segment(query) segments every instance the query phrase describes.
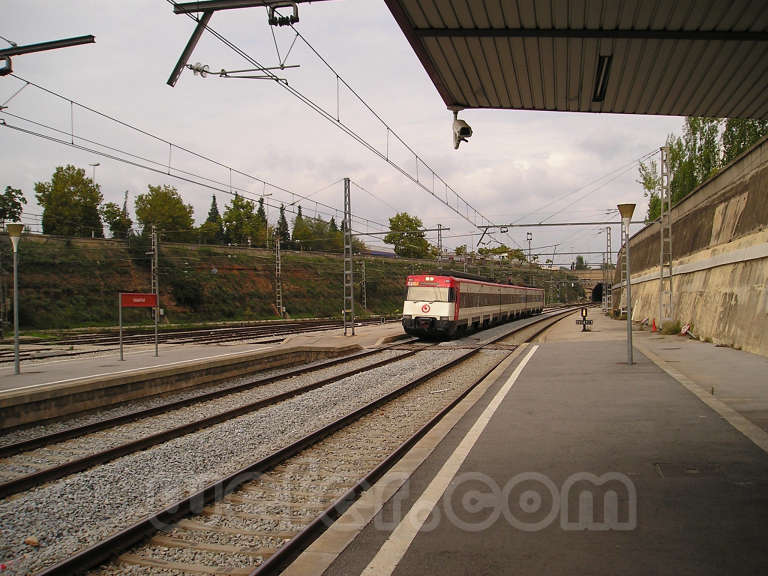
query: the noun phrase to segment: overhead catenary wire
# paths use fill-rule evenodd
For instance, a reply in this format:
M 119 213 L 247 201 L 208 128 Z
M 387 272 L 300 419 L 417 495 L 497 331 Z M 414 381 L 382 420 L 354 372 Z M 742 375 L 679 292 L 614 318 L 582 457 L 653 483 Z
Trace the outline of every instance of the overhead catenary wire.
M 286 90 L 324 118 L 336 126 L 364 147 L 386 162 L 407 178 L 437 199 L 454 212 L 473 225 L 478 226 L 477 217 L 481 218 L 480 223 L 492 224 L 490 220 L 473 207 L 451 187 L 385 122 L 333 68 L 306 39 L 299 31 L 292 27 L 298 36 L 332 73 L 373 115 L 387 130 L 387 134 L 392 134 L 416 159 L 417 172 L 416 176 L 389 158 L 389 154 L 381 151 L 350 127 L 340 120 L 338 110 L 335 115 L 288 83 L 279 81 L 279 77 L 272 72 L 234 43 L 207 24 L 204 29 L 251 64 L 263 69 L 264 73 L 276 81 L 277 85 Z M 418 171 L 419 163 L 433 175 L 431 189 L 419 178 Z M 446 200 L 435 191 L 434 186 L 436 179 L 444 186 Z M 449 189 L 457 201 L 455 206 L 447 200 Z M 199 24 L 200 18 L 187 12 L 188 17 Z M 476 215 L 475 219 L 470 218 L 470 210 Z M 177 4 L 172 0 L 166 0 L 172 5 Z M 516 244 L 518 242 L 510 237 Z
M 353 180 L 350 180 L 352 184 L 359 189 L 372 197 L 391 209 L 396 213 L 401 212 L 399 210 L 381 198 L 377 195 L 371 192 Z
M 618 167 L 599 177 L 594 179 L 579 187 L 555 198 L 534 210 L 520 216 L 511 223 L 515 224 L 526 218 L 530 217 L 559 202 L 572 195 L 589 188 L 587 195 L 599 189 L 633 168 L 637 165 L 650 157 L 658 151 L 654 150 L 648 152 L 637 158 Z M 572 203 L 541 220 L 542 223 L 551 218 L 576 202 Z M 608 178 L 611 178 L 593 190 L 590 188 Z
M 254 200 L 265 196 L 188 171 L 173 167 L 171 163 L 162 162 L 141 156 L 76 134 L 73 129 L 68 131 L 18 115 L 4 109 L 0 113 L 67 137 L 67 139 L 54 137 L 50 135 L 2 122 L 3 126 L 18 130 L 23 132 L 118 161 L 210 188 L 198 179 L 218 186 L 211 188 L 223 193 L 232 194 L 234 190 L 245 196 L 251 196 Z M 12 74 L 17 80 L 25 83 L 23 87 L 30 86 L 87 111 L 169 146 L 169 150 L 178 150 L 261 184 L 265 187 L 305 200 L 308 196 L 283 187 L 256 176 L 244 172 L 172 142 L 96 109 L 80 103 L 50 89 L 16 75 Z M 328 210 L 324 215 L 331 216 L 339 212 L 340 208 L 322 202 L 311 200 L 317 206 L 322 206 Z M 354 214 L 352 219 L 386 229 L 388 225 Z M 112 154 L 91 147 L 79 145 L 74 142 L 75 138 L 80 141 L 111 151 Z M 278 208 L 281 206 L 265 201 L 268 207 Z M 117 154 L 127 156 L 130 160 L 119 157 Z M 151 164 L 151 166 L 141 164 L 141 162 Z M 287 209 L 292 214 L 295 210 Z M 178 174 L 189 176 L 189 179 Z M 290 205 L 296 204 L 295 200 Z
M 154 167 L 144 165 L 134 160 L 129 160 L 97 149 L 84 146 L 59 138 L 46 134 L 6 123 L 4 120 L 0 120 L 0 126 L 6 127 L 14 130 L 77 149 L 108 158 L 112 160 L 130 165 L 160 174 L 168 176 L 218 192 L 233 195 L 237 194 L 221 182 L 220 187 L 177 174 L 169 174 L 164 171 Z M 280 207 L 273 204 L 269 204 L 266 200 L 265 205 L 274 208 Z M 285 210 L 293 214 L 298 212 L 285 207 Z M 249 191 L 239 190 L 245 194 Z

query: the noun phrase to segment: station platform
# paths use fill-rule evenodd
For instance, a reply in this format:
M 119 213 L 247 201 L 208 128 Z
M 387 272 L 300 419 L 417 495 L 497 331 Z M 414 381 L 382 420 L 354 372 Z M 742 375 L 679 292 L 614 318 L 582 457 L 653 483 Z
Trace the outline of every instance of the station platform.
M 358 345 L 364 348 L 373 346 L 383 338 L 404 333 L 399 323 L 389 323 L 378 326 L 357 326 L 355 336 L 344 336 L 342 330 L 312 332 L 288 336 L 282 343 L 271 343 L 267 344 L 228 342 L 208 344 L 160 344 L 158 357 L 154 355 L 154 345 L 126 345 L 124 349 L 124 360 L 120 362 L 118 350 L 103 352 L 94 349 L 94 353 L 76 357 L 33 360 L 21 362 L 21 374 L 15 376 L 13 364 L 9 363 L 0 367 L 0 391 L 36 386 L 54 384 L 64 381 L 136 371 L 188 362 L 203 362 L 238 354 L 300 346 L 316 346 L 337 347 Z
M 768 566 L 765 526 L 768 522 L 768 358 L 673 336 L 634 331 L 634 365 L 627 365 L 626 324 L 592 311 L 593 331 L 582 333 L 573 315 L 562 320 L 539 341 L 522 346 L 448 414 L 285 570 L 284 575 L 529 574 L 763 574 Z
M 355 335 L 344 336 L 343 328 L 290 335 L 280 343 L 244 343 L 160 344 L 157 357 L 153 345 L 133 345 L 124 347 L 124 360 L 120 361 L 119 350 L 100 351 L 94 348 L 92 353 L 72 357 L 30 360 L 21 363 L 21 373 L 16 376 L 12 362 L 0 367 L 0 429 L 70 414 L 89 409 L 105 407 L 119 402 L 240 376 L 278 367 L 287 367 L 348 354 L 392 340 L 405 334 L 399 322 L 377 325 L 355 326 Z

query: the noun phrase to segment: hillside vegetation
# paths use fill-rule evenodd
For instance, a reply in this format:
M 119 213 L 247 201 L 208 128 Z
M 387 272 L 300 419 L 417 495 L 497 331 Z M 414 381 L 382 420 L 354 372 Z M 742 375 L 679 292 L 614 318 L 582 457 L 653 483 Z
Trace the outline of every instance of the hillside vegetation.
M 117 296 L 119 292 L 150 292 L 149 245 L 143 240 L 71 239 L 27 234 L 22 240 L 19 251 L 20 326 L 24 329 L 56 329 L 89 326 L 115 326 L 118 319 Z M 161 307 L 165 310 L 164 322 L 179 323 L 276 319 L 274 283 L 274 252 L 254 248 L 161 243 L 159 257 Z M 282 250 L 282 279 L 284 304 L 289 317 L 340 317 L 343 297 L 343 260 L 342 255 Z M 401 312 L 405 277 L 409 274 L 433 271 L 438 267 L 434 261 L 366 257 L 355 257 L 356 310 L 359 315 L 397 315 Z M 0 240 L 0 267 L 6 319 L 10 317 L 11 256 L 7 239 Z M 527 269 L 500 269 L 498 262 L 493 264 L 495 276 L 509 278 L 516 283 L 525 283 L 529 273 Z M 141 309 L 126 309 L 123 314 L 125 324 L 150 322 L 149 311 Z M 363 259 L 366 269 L 367 310 L 362 310 L 359 284 Z M 469 271 L 484 274 L 491 272 L 491 264 L 485 263 L 483 267 L 470 266 Z M 549 271 L 537 271 L 539 282 L 549 278 Z M 463 264 L 456 263 L 455 270 L 463 269 Z M 571 288 L 570 298 L 577 295 Z

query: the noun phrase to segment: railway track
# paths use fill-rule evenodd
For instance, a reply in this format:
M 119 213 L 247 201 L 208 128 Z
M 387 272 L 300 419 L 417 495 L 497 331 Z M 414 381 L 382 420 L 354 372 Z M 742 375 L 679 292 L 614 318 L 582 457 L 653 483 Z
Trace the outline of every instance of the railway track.
M 513 347 L 503 343 L 504 335 L 479 345 L 467 346 L 466 342 L 431 347 L 454 356 L 423 373 L 315 429 L 253 462 L 198 490 L 184 490 L 186 497 L 180 500 L 156 502 L 154 507 L 164 510 L 119 531 L 112 530 L 111 536 L 44 572 L 48 574 L 68 574 L 88 569 L 149 536 L 147 547 L 133 551 L 99 573 L 118 575 L 133 567 L 145 574 L 159 568 L 167 573 L 223 573 L 214 567 L 226 566 L 235 571 L 224 573 L 245 573 L 262 564 L 267 568 L 295 545 L 282 546 L 285 541 L 298 542 L 294 537 L 318 522 L 318 512 L 332 516 L 340 511 L 326 510 L 340 498 L 346 503 L 352 493 L 361 489 L 355 484 L 363 476 L 372 482 L 377 469 L 383 472 L 399 447 L 414 442 L 422 427 L 466 393 L 488 372 L 512 352 Z M 411 343 L 392 345 L 391 350 L 405 352 L 399 356 L 418 354 Z M 77 549 L 89 540 L 78 539 Z M 156 534 L 158 527 L 163 527 L 162 533 Z M 118 462 L 106 466 L 115 468 Z M 190 518 L 190 512 L 200 513 Z
M 415 355 L 419 348 L 402 351 L 394 356 L 386 355 L 391 348 L 396 353 L 398 344 L 381 349 L 366 351 L 349 356 L 283 372 L 279 375 L 249 380 L 244 383 L 80 426 L 71 427 L 58 432 L 0 446 L 3 467 L 0 473 L 0 499 L 8 496 L 118 458 L 272 405 L 351 376 Z M 303 385 L 292 385 L 291 379 L 318 372 L 320 376 Z M 323 377 L 322 371 L 344 364 L 350 365 L 359 364 L 333 375 Z M 369 356 L 385 355 L 382 360 L 371 362 Z M 83 455 L 92 445 L 91 453 Z M 105 443 L 113 445 L 103 449 Z
M 270 343 L 281 342 L 289 335 L 312 331 L 319 331 L 339 329 L 344 323 L 340 320 L 312 320 L 296 322 L 280 322 L 238 327 L 206 328 L 194 330 L 184 329 L 165 329 L 157 335 L 159 343 L 168 344 L 203 343 L 213 344 L 245 340 L 257 340 L 261 343 Z M 110 334 L 85 334 L 79 336 L 69 337 L 58 340 L 33 343 L 34 349 L 21 350 L 20 361 L 78 356 L 100 352 L 116 350 L 119 345 L 119 336 Z M 149 344 L 154 344 L 154 334 L 143 331 L 128 331 L 122 336 L 125 346 Z M 14 361 L 14 350 L 0 350 L 0 364 Z M 359 320 L 358 325 L 380 324 L 383 319 Z M 88 346 L 87 350 L 70 350 L 65 348 L 72 348 Z

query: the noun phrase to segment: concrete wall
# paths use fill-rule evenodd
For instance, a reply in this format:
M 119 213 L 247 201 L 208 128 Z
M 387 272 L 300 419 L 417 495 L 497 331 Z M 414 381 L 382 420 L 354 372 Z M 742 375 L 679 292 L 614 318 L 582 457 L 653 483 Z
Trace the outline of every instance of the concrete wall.
M 682 324 L 691 323 L 695 334 L 703 339 L 768 356 L 768 214 L 768 137 L 737 159 L 717 175 L 703 184 L 672 209 L 673 299 L 673 318 Z M 646 227 L 631 238 L 633 320 L 639 321 L 646 318 L 659 320 L 659 223 Z M 614 303 L 618 304 L 624 296 L 618 272 L 615 280 Z M 623 253 L 618 257 L 623 264 Z

